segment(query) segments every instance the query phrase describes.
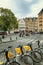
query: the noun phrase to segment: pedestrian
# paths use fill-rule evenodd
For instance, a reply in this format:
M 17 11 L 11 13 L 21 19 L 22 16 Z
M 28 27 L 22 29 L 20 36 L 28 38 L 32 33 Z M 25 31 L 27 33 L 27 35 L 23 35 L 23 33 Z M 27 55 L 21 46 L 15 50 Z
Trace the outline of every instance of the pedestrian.
M 38 45 L 40 48 L 40 44 L 39 46 L 40 42 L 38 39 Z

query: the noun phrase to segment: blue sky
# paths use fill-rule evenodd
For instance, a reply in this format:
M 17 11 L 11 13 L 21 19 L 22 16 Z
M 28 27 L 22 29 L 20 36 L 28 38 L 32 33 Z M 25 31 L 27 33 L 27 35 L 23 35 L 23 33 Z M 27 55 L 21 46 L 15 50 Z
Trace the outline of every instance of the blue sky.
M 11 9 L 13 13 L 14 13 L 17 18 L 30 17 L 37 17 L 38 15 L 38 14 L 43 7 L 43 0 L 0 0 L 0 7 L 2 7 L 6 8 Z

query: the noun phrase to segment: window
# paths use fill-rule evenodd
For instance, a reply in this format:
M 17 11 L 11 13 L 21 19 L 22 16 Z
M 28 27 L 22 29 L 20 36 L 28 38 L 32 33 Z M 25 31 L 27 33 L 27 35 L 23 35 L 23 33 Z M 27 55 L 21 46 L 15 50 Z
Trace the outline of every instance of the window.
M 42 19 L 41 15 L 39 18 L 40 19 Z
M 39 26 L 42 26 L 42 24 L 39 24 Z
M 42 22 L 41 20 L 40 22 Z
M 42 30 L 43 29 L 40 29 L 40 33 Z

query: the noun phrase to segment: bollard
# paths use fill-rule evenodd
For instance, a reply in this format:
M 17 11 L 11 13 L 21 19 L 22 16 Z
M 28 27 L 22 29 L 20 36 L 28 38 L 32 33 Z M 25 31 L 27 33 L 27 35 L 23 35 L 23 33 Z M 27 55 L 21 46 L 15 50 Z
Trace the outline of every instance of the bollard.
M 12 38 L 10 36 L 10 41 L 12 41 Z
M 17 41 L 17 36 L 16 39 Z
M 2 38 L 0 38 L 0 43 L 2 43 Z

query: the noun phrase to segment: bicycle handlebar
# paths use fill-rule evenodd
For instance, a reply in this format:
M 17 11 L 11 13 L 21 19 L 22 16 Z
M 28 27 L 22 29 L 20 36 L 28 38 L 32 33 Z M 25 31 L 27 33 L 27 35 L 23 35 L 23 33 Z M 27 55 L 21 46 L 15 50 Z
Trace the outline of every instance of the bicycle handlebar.
M 8 46 L 8 48 L 12 48 L 14 46 Z

